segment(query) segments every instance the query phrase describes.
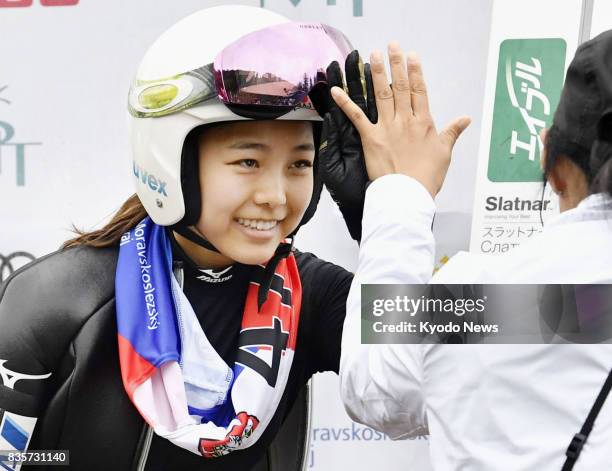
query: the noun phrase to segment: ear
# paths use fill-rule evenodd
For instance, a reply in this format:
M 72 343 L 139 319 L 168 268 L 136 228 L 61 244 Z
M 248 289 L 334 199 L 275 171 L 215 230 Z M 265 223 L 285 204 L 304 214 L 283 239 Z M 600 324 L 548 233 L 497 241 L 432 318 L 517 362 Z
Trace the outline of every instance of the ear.
M 564 166 L 565 168 L 568 163 L 567 158 L 560 154 L 555 161 L 554 165 L 547 176 L 547 179 L 554 192 L 558 195 L 562 194 L 565 190 L 567 185 L 563 176 L 566 175 Z M 546 138 L 549 130 L 543 127 L 540 132 L 540 138 L 544 144 L 540 158 L 540 164 L 542 172 L 545 172 L 547 157 L 548 157 L 546 145 Z
M 562 195 L 565 191 L 567 186 L 567 182 L 565 176 L 567 175 L 565 167 L 567 167 L 567 158 L 560 154 L 555 161 L 554 165 L 547 176 L 547 179 L 553 190 L 557 195 Z
M 580 167 L 576 164 L 567 156 L 563 154 L 559 154 L 555 160 L 553 167 L 550 171 L 548 176 L 548 180 L 551 186 L 557 195 L 574 196 L 581 194 L 586 191 L 588 187 L 586 177 Z M 577 200 L 580 201 L 584 196 Z
M 541 140 L 543 144 L 543 147 L 540 156 L 540 166 L 543 173 L 544 173 L 546 161 L 547 152 L 546 143 L 546 138 L 548 133 L 548 129 L 546 128 L 542 128 L 539 134 Z

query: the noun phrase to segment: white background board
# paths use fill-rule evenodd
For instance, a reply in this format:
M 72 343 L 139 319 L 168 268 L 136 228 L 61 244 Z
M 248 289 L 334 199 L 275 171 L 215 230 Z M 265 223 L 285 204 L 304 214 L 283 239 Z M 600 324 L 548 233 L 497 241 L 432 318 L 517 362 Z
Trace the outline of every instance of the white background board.
M 172 23 L 198 9 L 228 2 L 209 0 L 80 0 L 73 6 L 41 6 L 41 0 L 31 0 L 31 6 L 16 8 L 0 7 L 0 216 L 0 255 L 26 251 L 38 256 L 54 250 L 69 237 L 71 224 L 88 230 L 105 221 L 133 191 L 127 141 L 126 95 L 138 61 L 150 43 Z M 491 116 L 485 100 L 491 100 L 491 70 L 489 36 L 492 25 L 492 45 L 508 34 L 568 35 L 568 59 L 575 49 L 577 37 L 572 38 L 578 0 L 536 2 L 501 0 L 492 21 L 492 0 L 440 0 L 429 2 L 408 0 L 245 0 L 232 2 L 269 8 L 296 20 L 326 22 L 343 30 L 365 57 L 376 48 L 384 50 L 389 41 L 397 38 L 406 50 L 416 50 L 422 58 L 434 118 L 440 128 L 458 115 L 467 114 L 474 119 L 471 127 L 459 141 L 444 190 L 439 194 L 435 230 L 438 246 L 437 259 L 467 248 L 477 175 L 477 156 L 482 153 Z M 383 468 L 388 471 L 429 470 L 426 439 L 393 443 L 349 421 L 339 402 L 336 377 L 329 373 L 316 376 L 313 433 L 310 470 Z M 316 217 L 301 231 L 296 245 L 351 270 L 356 266 L 357 245 L 349 239 L 339 212 L 325 192 Z M 596 0 L 601 17 L 610 18 L 610 1 Z M 24 171 L 17 168 L 19 148 L 23 153 Z M 0 5 L 18 2 L 25 0 L 0 0 Z M 601 27 L 594 19 L 593 30 Z

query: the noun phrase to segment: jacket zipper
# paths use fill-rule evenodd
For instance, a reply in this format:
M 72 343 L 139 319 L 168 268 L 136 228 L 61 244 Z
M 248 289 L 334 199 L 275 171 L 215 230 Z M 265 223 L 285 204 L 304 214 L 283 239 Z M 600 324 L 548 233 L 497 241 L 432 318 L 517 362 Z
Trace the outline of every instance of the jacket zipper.
M 146 432 L 140 455 L 137 466 L 136 471 L 145 471 L 146 466 L 151 445 L 153 438 L 154 431 L 151 426 L 147 425 L 146 428 Z M 174 264 L 173 271 L 176 278 L 182 290 L 183 289 L 184 279 L 182 265 L 178 264 Z
M 153 437 L 154 430 L 151 426 L 147 425 L 146 433 L 140 456 L 137 467 L 137 471 L 144 471 L 145 469 Z
M 313 389 L 313 382 L 312 378 L 306 383 L 307 392 L 306 433 L 303 442 L 304 450 L 302 458 L 302 462 L 301 471 L 305 471 L 309 468 L 310 456 L 310 450 L 311 438 L 310 434 L 312 423 L 312 411 Z

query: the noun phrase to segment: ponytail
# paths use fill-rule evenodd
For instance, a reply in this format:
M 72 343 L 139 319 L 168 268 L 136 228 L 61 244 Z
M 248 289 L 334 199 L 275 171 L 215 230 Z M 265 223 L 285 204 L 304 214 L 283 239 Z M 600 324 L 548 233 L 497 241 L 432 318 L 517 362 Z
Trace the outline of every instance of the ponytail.
M 65 249 L 82 245 L 101 248 L 103 247 L 118 246 L 122 235 L 132 229 L 143 219 L 148 215 L 146 211 L 136 194 L 128 198 L 112 218 L 110 222 L 100 229 L 91 232 L 87 232 L 74 228 L 74 231 L 78 236 L 67 241 L 62 245 L 62 249 Z

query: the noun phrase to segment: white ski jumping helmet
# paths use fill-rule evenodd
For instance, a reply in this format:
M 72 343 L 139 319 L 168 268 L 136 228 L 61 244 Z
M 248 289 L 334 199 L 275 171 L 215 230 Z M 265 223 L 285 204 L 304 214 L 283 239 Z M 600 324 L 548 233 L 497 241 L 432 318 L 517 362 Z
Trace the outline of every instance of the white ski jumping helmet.
M 199 217 L 199 185 L 197 176 L 189 175 L 189 167 L 183 162 L 185 141 L 191 131 L 200 126 L 227 121 L 254 119 L 277 119 L 321 122 L 321 117 L 308 96 L 318 85 L 325 82 L 325 67 L 334 60 L 342 63 L 352 47 L 342 33 L 328 26 L 314 23 L 295 23 L 276 13 L 262 8 L 243 6 L 221 6 L 201 10 L 179 21 L 160 36 L 144 55 L 130 90 L 128 101 L 133 175 L 138 196 L 152 220 L 159 225 L 194 224 Z M 312 200 L 300 225 L 312 217 L 321 192 L 321 182 L 317 182 L 315 171 L 315 189 Z M 196 192 L 196 214 L 190 214 L 185 192 Z

